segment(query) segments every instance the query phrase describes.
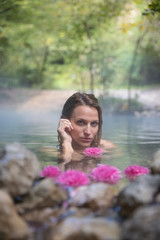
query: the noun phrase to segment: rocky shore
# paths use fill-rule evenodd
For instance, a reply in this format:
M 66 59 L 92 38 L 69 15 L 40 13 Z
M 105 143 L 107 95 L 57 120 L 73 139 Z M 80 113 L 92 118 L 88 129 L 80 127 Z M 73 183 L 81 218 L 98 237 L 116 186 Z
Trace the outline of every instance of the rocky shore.
M 0 154 L 0 239 L 7 240 L 71 240 L 75 239 L 86 240 L 156 240 L 160 238 L 159 224 L 160 214 L 160 151 L 157 151 L 150 166 L 150 174 L 140 176 L 121 189 L 114 185 L 102 182 L 93 182 L 85 186 L 73 187 L 64 187 L 56 183 L 53 179 L 46 177 L 40 177 L 41 169 L 39 162 L 36 156 L 22 145 L 18 143 L 12 143 L 4 147 Z

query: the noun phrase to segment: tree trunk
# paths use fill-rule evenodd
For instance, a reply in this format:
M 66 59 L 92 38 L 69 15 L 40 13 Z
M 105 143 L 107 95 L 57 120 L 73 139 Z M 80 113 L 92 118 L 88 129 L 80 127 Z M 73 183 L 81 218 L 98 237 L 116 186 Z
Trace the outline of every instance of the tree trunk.
M 128 73 L 128 111 L 131 112 L 131 93 L 132 79 L 132 75 L 135 67 L 136 57 L 137 59 L 138 50 L 142 41 L 147 33 L 148 31 L 148 27 L 136 41 L 135 47 L 134 50 L 132 59 L 130 67 Z
M 93 95 L 94 93 L 94 80 L 93 65 L 94 64 L 93 57 L 93 49 L 92 38 L 89 26 L 88 25 L 86 21 L 84 24 L 85 25 L 86 33 L 90 43 L 90 47 L 89 58 L 89 66 L 90 82 L 90 90 Z

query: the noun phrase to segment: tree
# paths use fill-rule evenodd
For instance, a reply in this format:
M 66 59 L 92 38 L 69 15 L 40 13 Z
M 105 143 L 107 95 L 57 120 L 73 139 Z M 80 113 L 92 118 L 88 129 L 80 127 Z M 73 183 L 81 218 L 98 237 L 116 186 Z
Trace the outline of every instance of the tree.
M 160 13 L 160 1 L 158 0 L 152 0 L 154 1 L 149 1 L 148 6 L 147 10 L 146 8 L 145 11 L 142 13 L 145 15 L 153 14 L 153 15 L 157 13 Z
M 107 0 L 88 0 L 84 1 L 80 0 L 56 0 L 52 1 L 48 0 L 12 0 L 14 1 L 1 0 L 0 21 L 0 45 L 1 61 L 0 70 L 1 74 L 12 77 L 12 82 L 1 83 L 1 86 L 22 86 L 46 88 L 69 86 L 94 91 L 95 87 L 100 87 L 103 85 L 104 91 L 112 81 L 113 83 L 125 84 L 125 76 L 129 70 L 132 83 L 135 83 L 141 80 L 135 74 L 135 68 L 138 75 L 139 60 L 143 54 L 143 48 L 148 45 L 148 41 L 154 46 L 154 50 L 158 49 L 159 37 L 159 31 L 157 31 L 159 26 L 157 14 L 140 19 L 139 15 L 135 17 L 131 15 L 139 11 L 143 12 L 147 7 L 143 0 L 125 0 L 119 1 Z M 149 26 L 147 37 L 137 40 L 142 37 L 138 32 L 142 33 Z M 136 42 L 138 47 L 136 51 L 136 59 L 132 55 Z M 153 34 L 152 28 L 157 29 Z M 134 9 L 129 9 L 130 6 L 134 6 Z M 134 67 L 130 67 L 134 61 Z M 129 16 L 133 18 L 131 22 Z M 141 44 L 137 44 L 140 40 Z

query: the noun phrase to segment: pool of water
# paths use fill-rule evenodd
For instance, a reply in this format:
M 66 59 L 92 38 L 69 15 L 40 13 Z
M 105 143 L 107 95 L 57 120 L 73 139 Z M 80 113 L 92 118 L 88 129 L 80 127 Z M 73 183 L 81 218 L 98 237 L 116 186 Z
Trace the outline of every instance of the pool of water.
M 148 117 L 122 116 L 103 116 L 103 138 L 113 142 L 116 144 L 116 148 L 108 152 L 104 153 L 100 159 L 88 159 L 78 164 L 74 162 L 71 167 L 76 169 L 76 166 L 85 168 L 85 164 L 92 164 L 103 163 L 116 166 L 122 170 L 127 166 L 131 164 L 137 164 L 145 166 L 149 166 L 150 162 L 152 161 L 153 155 L 160 147 L 160 118 L 156 116 Z M 57 147 L 58 143 L 57 138 L 57 127 L 59 120 L 60 112 L 56 111 L 51 114 L 43 114 L 39 115 L 29 114 L 20 114 L 13 112 L 0 111 L 0 148 L 2 149 L 6 143 L 19 142 L 36 154 L 41 163 L 42 167 L 49 164 L 56 165 L 58 164 Z

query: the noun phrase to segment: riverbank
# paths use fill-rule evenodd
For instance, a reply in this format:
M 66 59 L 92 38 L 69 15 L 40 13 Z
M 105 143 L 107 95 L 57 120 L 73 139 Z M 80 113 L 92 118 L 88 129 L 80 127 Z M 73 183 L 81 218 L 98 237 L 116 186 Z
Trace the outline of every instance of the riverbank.
M 50 112 L 61 109 L 63 105 L 67 98 L 78 90 L 42 90 L 26 89 L 20 88 L 18 89 L 0 89 L 0 109 L 6 109 L 6 110 L 10 109 L 19 112 L 28 112 L 26 111 L 45 113 Z M 141 90 L 132 90 L 131 95 L 132 98 L 137 100 L 142 105 L 144 110 L 151 110 L 160 111 L 160 88 L 151 88 L 153 89 Z M 120 90 L 108 90 L 108 96 L 116 98 L 124 99 L 128 99 L 128 93 L 126 89 Z M 95 91 L 96 98 L 102 93 L 99 91 Z
M 20 89 L 14 88 L 16 89 L 0 89 L 0 109 L 13 110 L 17 111 L 18 112 L 34 112 L 38 113 L 39 112 L 43 112 L 45 113 L 60 109 L 63 105 L 67 98 L 75 92 L 74 90 L 44 90 L 26 89 L 18 88 Z

